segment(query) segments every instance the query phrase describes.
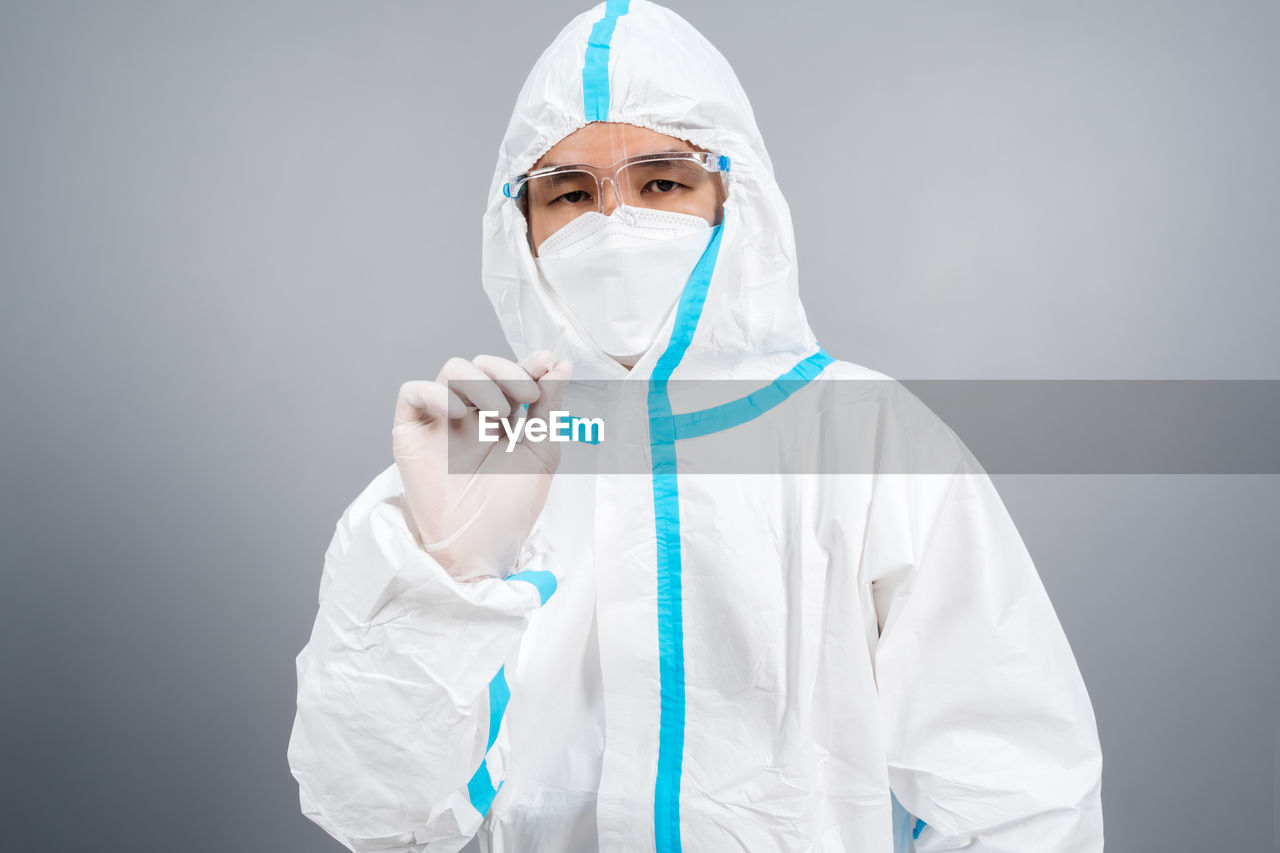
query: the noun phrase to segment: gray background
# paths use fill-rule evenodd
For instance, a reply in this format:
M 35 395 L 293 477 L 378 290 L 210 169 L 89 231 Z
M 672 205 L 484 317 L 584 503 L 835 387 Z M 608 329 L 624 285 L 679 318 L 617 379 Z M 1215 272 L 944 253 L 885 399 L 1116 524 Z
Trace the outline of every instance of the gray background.
M 390 458 L 389 431 L 396 388 L 406 379 L 432 377 L 447 356 L 506 351 L 478 279 L 481 211 L 497 148 L 520 83 L 541 50 L 582 2 L 455 4 L 241 0 L 199 3 L 44 1 L 0 4 L 0 410 L 2 509 L 0 848 L 19 850 L 327 851 L 337 846 L 300 816 L 284 753 L 293 713 L 293 658 L 310 633 L 322 555 L 339 513 Z M 830 353 L 905 378 L 1280 378 L 1277 318 L 1280 6 L 1270 2 L 808 4 L 683 2 L 676 7 L 726 53 L 751 97 L 797 224 L 804 298 L 815 330 Z M 1266 851 L 1275 845 L 1280 692 L 1278 477 L 1011 477 L 997 481 L 1050 590 L 1095 702 L 1106 759 L 1104 787 L 1110 851 Z

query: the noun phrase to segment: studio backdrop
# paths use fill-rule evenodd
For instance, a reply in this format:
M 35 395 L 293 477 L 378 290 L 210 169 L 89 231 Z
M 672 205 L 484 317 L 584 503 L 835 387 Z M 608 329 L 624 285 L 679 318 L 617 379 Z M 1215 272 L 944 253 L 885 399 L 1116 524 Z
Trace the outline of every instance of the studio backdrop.
M 0 4 L 0 473 L 4 485 L 0 545 L 0 783 L 4 849 L 301 853 L 341 849 L 301 815 L 285 753 L 295 708 L 294 662 L 314 619 L 322 557 L 342 510 L 391 459 L 390 427 L 399 384 L 433 377 L 448 357 L 509 352 L 479 281 L 480 224 L 498 145 L 525 73 L 561 27 L 590 4 L 268 0 L 194 3 L 56 0 Z M 768 4 L 673 0 L 671 5 L 725 53 L 749 95 L 796 226 L 801 296 L 825 350 L 903 380 L 1280 380 L 1276 317 L 1280 313 L 1279 6 L 1270 2 Z M 1280 479 L 1275 468 L 1225 469 L 993 470 L 993 478 L 1030 551 L 1073 648 L 1098 716 L 1108 848 L 1120 853 L 1276 850 L 1280 732 Z M 1230 442 L 1205 429 L 1199 450 Z

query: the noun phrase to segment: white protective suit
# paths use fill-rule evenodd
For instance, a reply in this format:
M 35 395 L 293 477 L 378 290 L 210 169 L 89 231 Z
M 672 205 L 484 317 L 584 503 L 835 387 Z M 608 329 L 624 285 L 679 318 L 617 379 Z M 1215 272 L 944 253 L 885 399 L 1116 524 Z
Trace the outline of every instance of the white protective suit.
M 514 575 L 457 583 L 416 543 L 406 523 L 398 468 L 388 467 L 345 511 L 326 554 L 315 630 L 298 659 L 298 711 L 288 754 L 305 814 L 354 851 L 457 851 L 469 843 L 495 853 L 614 851 L 896 853 L 1095 853 L 1102 850 L 1101 757 L 1092 710 L 1077 665 L 1027 551 L 989 480 L 967 455 L 955 471 L 924 475 L 770 477 L 679 474 L 680 438 L 671 436 L 667 379 L 732 377 L 766 385 L 779 376 L 801 377 L 817 389 L 881 375 L 826 356 L 813 337 L 800 304 L 792 223 L 746 97 L 725 59 L 680 16 L 645 0 L 600 4 L 573 20 L 539 59 L 520 94 L 500 153 L 483 222 L 483 281 L 516 356 L 548 348 L 575 361 L 574 379 L 611 378 L 648 385 L 651 476 L 557 476 Z M 547 293 L 527 244 L 525 218 L 501 189 L 558 141 L 590 121 L 630 122 L 726 155 L 732 163 L 724 217 L 658 341 L 629 373 L 598 350 Z M 894 427 L 918 402 L 895 383 L 883 382 L 877 433 L 839 435 L 845 450 L 910 454 L 916 441 L 958 442 L 940 422 L 931 437 Z

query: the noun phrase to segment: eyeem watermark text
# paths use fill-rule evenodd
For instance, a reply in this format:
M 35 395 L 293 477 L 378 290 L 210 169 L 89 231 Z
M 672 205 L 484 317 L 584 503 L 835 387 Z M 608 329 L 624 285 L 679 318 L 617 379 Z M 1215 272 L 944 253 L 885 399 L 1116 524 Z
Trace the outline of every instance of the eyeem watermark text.
M 478 414 L 478 440 L 483 443 L 497 443 L 505 435 L 508 442 L 506 452 L 511 453 L 520 439 L 536 443 L 544 441 L 559 442 L 579 442 L 596 444 L 604 441 L 604 423 L 602 418 L 590 418 L 572 417 L 568 411 L 550 411 L 548 419 L 520 417 L 513 422 L 508 418 L 500 417 L 496 411 L 480 410 Z

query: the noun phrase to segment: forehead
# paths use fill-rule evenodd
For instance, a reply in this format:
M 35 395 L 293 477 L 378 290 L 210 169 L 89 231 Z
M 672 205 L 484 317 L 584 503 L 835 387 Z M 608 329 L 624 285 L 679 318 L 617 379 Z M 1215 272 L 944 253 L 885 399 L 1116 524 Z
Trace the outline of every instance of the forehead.
M 561 140 L 537 161 L 532 168 L 573 164 L 604 166 L 612 164 L 623 158 L 641 154 L 671 151 L 693 151 L 701 150 L 686 141 L 648 129 L 622 123 L 594 122 L 583 127 Z

